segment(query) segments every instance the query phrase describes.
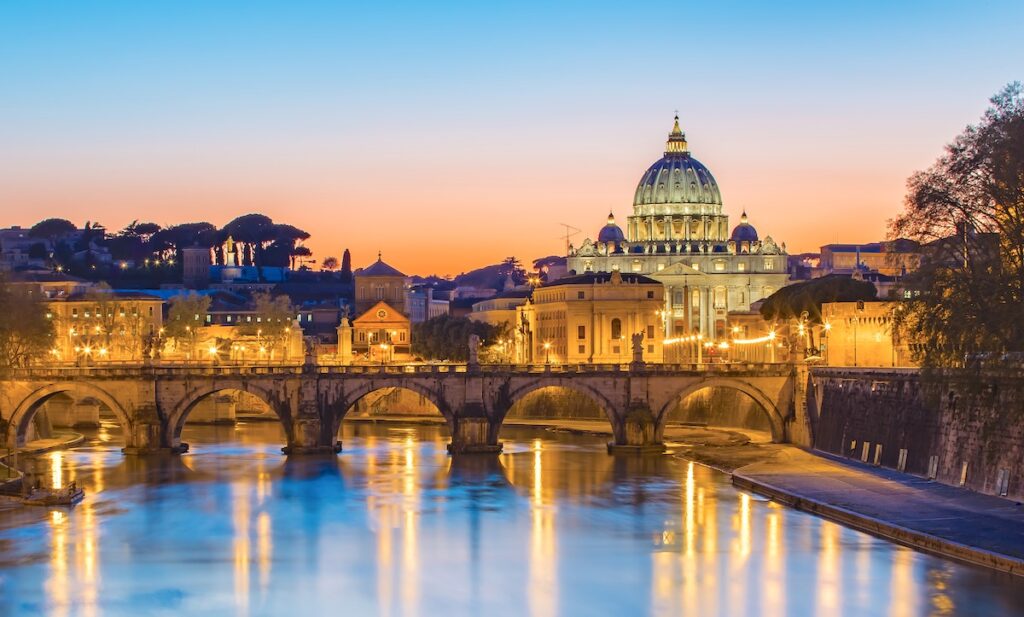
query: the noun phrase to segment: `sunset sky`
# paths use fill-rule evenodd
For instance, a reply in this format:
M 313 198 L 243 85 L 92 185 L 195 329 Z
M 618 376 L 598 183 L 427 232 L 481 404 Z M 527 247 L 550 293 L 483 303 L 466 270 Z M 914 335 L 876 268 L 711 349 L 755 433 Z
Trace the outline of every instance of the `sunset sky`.
M 166 224 L 204 220 L 220 225 L 243 213 L 260 212 L 311 232 L 309 245 L 319 259 L 350 247 L 356 267 L 367 265 L 381 249 L 387 262 L 411 274 L 454 274 L 513 255 L 525 260 L 564 252 L 563 222 L 585 230 L 572 241 L 596 235 L 610 209 L 624 221 L 643 170 L 660 157 L 676 108 L 694 155 L 714 173 L 734 224 L 744 207 L 758 230 L 800 253 L 827 243 L 878 241 L 902 203 L 906 177 L 931 163 L 949 140 L 983 113 L 988 99 L 1008 82 L 1024 78 L 1024 2 L 877 2 L 847 3 L 677 2 L 637 3 L 366 3 L 361 7 L 332 2 L 6 2 L 0 14 L 0 226 L 30 225 L 50 215 L 119 229 L 134 219 Z

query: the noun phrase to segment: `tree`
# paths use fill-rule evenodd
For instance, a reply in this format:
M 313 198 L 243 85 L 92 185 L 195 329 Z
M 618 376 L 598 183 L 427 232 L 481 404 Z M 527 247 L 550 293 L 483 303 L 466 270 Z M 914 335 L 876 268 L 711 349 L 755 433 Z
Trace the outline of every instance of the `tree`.
M 327 271 L 331 271 L 336 270 L 339 266 L 339 261 L 336 257 L 328 256 L 323 259 L 322 265 L 322 269 Z
M 349 249 L 346 248 L 343 253 L 340 275 L 342 283 L 351 283 L 353 279 L 351 260 L 351 255 Z
M 71 234 L 77 231 L 77 227 L 67 219 L 51 218 L 39 222 L 29 229 L 28 235 L 31 237 L 40 238 L 50 241 L 51 245 L 55 243 L 59 239 Z
M 54 337 L 54 327 L 52 322 L 47 316 L 47 310 L 38 297 L 25 290 L 0 279 L 0 368 L 22 367 L 45 356 L 52 344 Z
M 174 342 L 176 348 L 180 346 L 189 357 L 194 353 L 199 334 L 199 329 L 205 325 L 205 318 L 211 302 L 211 297 L 190 292 L 177 295 L 171 298 L 168 310 L 168 317 L 164 329 L 166 338 Z
M 75 324 L 76 334 L 76 346 L 91 349 L 94 357 L 120 360 L 140 358 L 148 333 L 146 327 L 149 322 L 147 318 L 140 313 L 138 304 L 117 296 L 106 283 L 99 283 L 88 290 L 82 299 L 90 303 L 86 310 L 89 320 Z M 59 327 L 67 324 L 54 324 Z
M 483 345 L 493 345 L 504 331 L 501 327 L 465 318 L 448 315 L 440 315 L 424 322 L 412 325 L 412 353 L 427 359 L 457 361 L 466 361 L 468 357 L 468 341 L 471 334 L 479 336 Z
M 519 259 L 513 256 L 509 256 L 502 261 L 498 269 L 498 274 L 501 278 L 498 288 L 500 289 L 500 285 L 504 283 L 504 279 L 511 277 L 514 284 L 519 285 L 526 281 L 526 272 Z
M 823 303 L 832 302 L 871 301 L 877 299 L 877 290 L 872 283 L 856 279 L 843 275 L 834 274 L 783 287 L 764 300 L 759 312 L 766 321 L 781 321 L 800 318 L 805 311 L 811 324 L 822 324 L 821 308 Z
M 255 317 L 253 321 L 240 324 L 239 333 L 245 336 L 256 336 L 261 347 L 261 353 L 265 348 L 268 360 L 285 359 L 287 354 L 287 345 L 288 339 L 291 335 L 296 312 L 287 295 L 272 296 L 268 293 L 254 293 L 253 300 Z
M 929 169 L 914 174 L 908 181 L 908 193 L 903 213 L 890 223 L 892 237 L 909 237 L 925 246 L 921 267 L 904 278 L 907 298 L 895 316 L 896 333 L 921 343 L 911 346 L 926 367 L 959 366 L 980 354 L 992 353 L 1020 355 L 1024 350 L 1024 322 L 1021 318 L 1021 307 L 1024 302 L 1024 99 L 1020 83 L 1012 83 L 990 100 L 991 105 L 977 125 L 968 126 Z

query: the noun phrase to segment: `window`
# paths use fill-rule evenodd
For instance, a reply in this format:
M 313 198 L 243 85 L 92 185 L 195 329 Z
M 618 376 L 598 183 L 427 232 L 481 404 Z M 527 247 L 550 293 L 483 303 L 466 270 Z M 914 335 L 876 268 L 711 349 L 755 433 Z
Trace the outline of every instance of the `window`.
M 648 299 L 652 299 L 656 296 L 654 296 L 654 292 L 653 290 L 649 290 L 648 292 L 647 290 L 647 297 Z
M 149 317 L 153 317 L 153 310 L 154 310 L 152 306 L 151 305 L 148 309 L 148 315 Z
M 724 261 L 720 260 L 714 262 L 714 270 L 717 272 L 724 272 L 726 268 L 726 265 Z
M 746 263 L 744 262 L 739 262 L 737 265 L 737 270 L 741 272 L 746 271 Z
M 714 306 L 717 308 L 726 308 L 726 291 L 724 287 L 717 287 L 714 291 Z
M 649 339 L 653 339 L 655 335 L 655 327 L 652 325 L 648 325 L 647 328 L 647 336 Z
M 378 286 L 375 291 L 376 293 L 376 299 L 379 300 L 383 300 L 385 296 L 384 295 L 384 289 L 382 286 Z
M 78 310 L 77 308 L 73 308 L 72 311 L 72 318 L 78 318 Z
M 579 345 L 578 348 L 578 353 L 582 354 L 586 353 L 586 346 L 584 345 Z
M 635 272 L 640 272 L 642 269 L 642 264 L 640 260 L 638 259 L 634 259 L 632 265 L 632 271 Z
M 691 264 L 692 269 L 698 271 L 700 270 L 700 264 L 696 262 L 695 262 Z
M 577 299 L 581 299 L 579 300 L 585 299 L 585 292 L 583 291 L 578 291 L 577 294 Z
M 207 314 L 206 317 L 206 323 L 212 323 L 212 316 L 211 314 Z
M 658 263 L 657 266 L 657 271 L 663 271 L 665 268 L 665 264 L 663 263 Z
M 227 323 L 231 323 L 232 321 L 232 315 L 228 314 L 230 315 L 226 315 L 226 321 Z
M 621 319 L 615 318 L 611 320 L 611 339 L 620 339 L 622 334 Z
M 775 270 L 774 269 L 774 260 L 771 258 L 765 258 L 764 261 L 764 270 L 769 271 Z
M 586 329 L 584 325 L 579 325 L 577 329 L 577 338 L 582 340 L 586 338 Z

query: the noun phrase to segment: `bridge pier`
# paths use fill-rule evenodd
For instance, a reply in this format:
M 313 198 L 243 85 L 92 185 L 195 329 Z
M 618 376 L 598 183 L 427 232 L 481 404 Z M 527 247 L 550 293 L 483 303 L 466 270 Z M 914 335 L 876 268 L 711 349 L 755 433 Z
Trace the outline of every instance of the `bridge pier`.
M 323 423 L 319 417 L 301 417 L 294 420 L 291 431 L 288 431 L 288 444 L 281 449 L 285 455 L 294 456 L 336 454 L 342 450 L 342 443 L 336 439 L 330 430 L 330 423 Z
M 482 405 L 468 404 L 461 414 L 457 414 L 452 421 L 451 440 L 447 447 L 449 454 L 496 454 L 502 451 L 502 444 L 497 441 L 498 428 L 483 411 Z
M 154 455 L 176 455 L 188 451 L 188 444 L 179 443 L 174 439 L 173 432 L 160 418 L 155 405 L 136 408 L 133 421 L 130 426 L 126 427 L 124 436 L 126 445 L 122 450 L 122 454 L 129 455 L 145 456 Z
M 614 454 L 637 454 L 660 453 L 664 451 L 665 447 L 663 441 L 663 427 L 658 424 L 650 407 L 646 403 L 635 401 L 629 405 L 622 417 L 613 423 L 613 441 L 608 444 L 608 452 Z

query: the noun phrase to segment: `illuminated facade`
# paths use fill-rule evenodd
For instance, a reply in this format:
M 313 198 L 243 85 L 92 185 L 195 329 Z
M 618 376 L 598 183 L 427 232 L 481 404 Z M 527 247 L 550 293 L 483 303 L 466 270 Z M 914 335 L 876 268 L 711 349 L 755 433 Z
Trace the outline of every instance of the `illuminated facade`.
M 147 341 L 162 328 L 162 301 L 160 297 L 134 292 L 98 291 L 74 294 L 45 302 L 47 315 L 54 323 L 55 339 L 51 351 L 52 361 L 62 363 L 94 364 L 108 362 L 140 362 L 146 350 Z
M 768 296 L 788 282 L 785 244 L 779 245 L 769 237 L 762 239 L 743 213 L 740 223 L 730 231 L 718 184 L 707 168 L 691 155 L 677 117 L 663 156 L 644 173 L 635 191 L 632 215 L 628 217 L 624 233 L 611 214 L 595 240 L 588 238 L 577 248 L 569 246 L 568 269 L 577 273 L 616 271 L 647 275 L 665 285 L 663 335 L 670 338 L 698 332 L 709 338 L 721 338 L 727 334 L 727 315 L 729 311 L 750 309 L 751 304 Z
M 535 289 L 531 301 L 516 308 L 519 318 L 515 333 L 518 363 L 623 363 L 632 361 L 632 334 L 643 334 L 643 360 L 650 362 L 662 362 L 661 310 L 664 302 L 662 284 L 644 275 L 613 273 L 591 273 L 563 278 Z

